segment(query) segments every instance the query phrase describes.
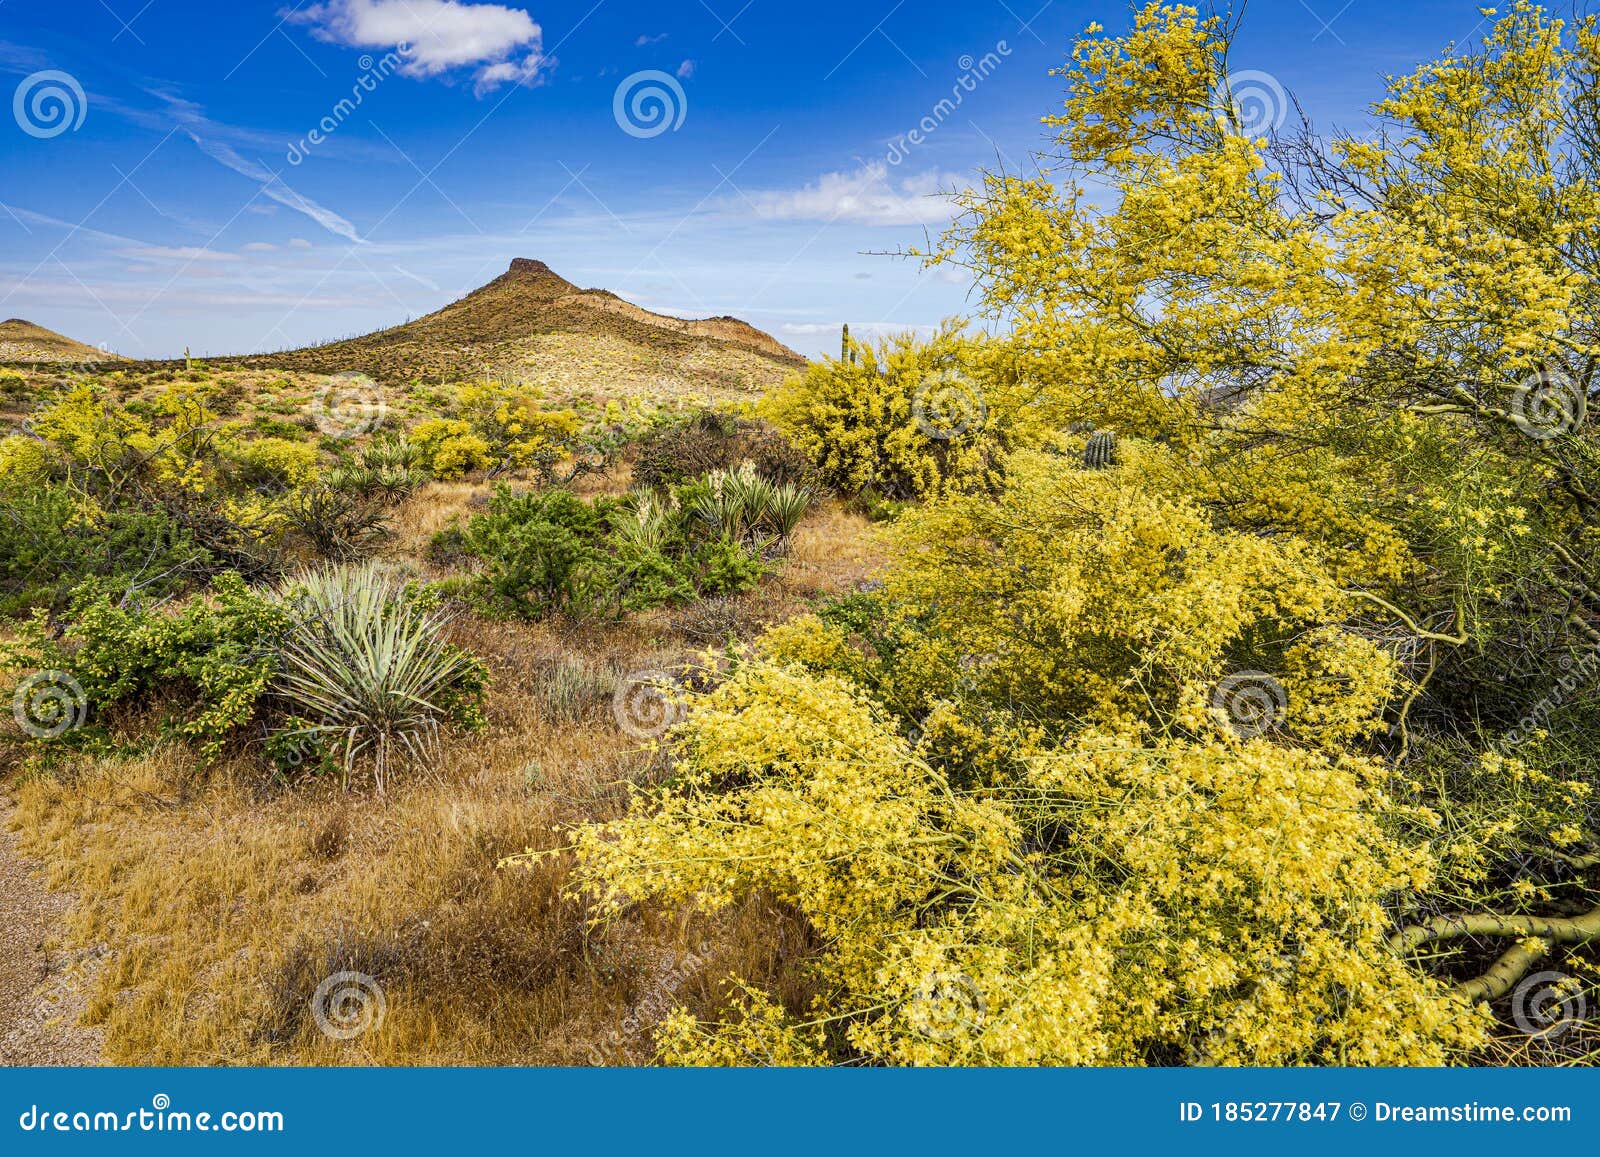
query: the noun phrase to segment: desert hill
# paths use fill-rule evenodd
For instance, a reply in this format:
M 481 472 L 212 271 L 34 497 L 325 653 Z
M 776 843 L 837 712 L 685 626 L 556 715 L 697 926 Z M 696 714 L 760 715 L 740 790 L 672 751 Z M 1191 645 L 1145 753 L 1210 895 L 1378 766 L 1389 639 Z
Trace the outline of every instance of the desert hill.
M 0 363 L 72 363 L 76 364 L 126 361 L 122 356 L 77 341 L 25 320 L 13 318 L 0 323 Z
M 654 391 L 675 386 L 756 392 L 775 384 L 805 363 L 801 356 L 753 326 L 733 317 L 687 320 L 657 314 L 632 304 L 604 289 L 580 289 L 538 260 L 517 258 L 500 278 L 429 315 L 377 333 L 297 350 L 237 359 L 244 366 L 314 373 L 360 372 L 388 382 L 461 379 L 486 374 L 543 385 L 562 393 L 593 388 L 611 392 Z

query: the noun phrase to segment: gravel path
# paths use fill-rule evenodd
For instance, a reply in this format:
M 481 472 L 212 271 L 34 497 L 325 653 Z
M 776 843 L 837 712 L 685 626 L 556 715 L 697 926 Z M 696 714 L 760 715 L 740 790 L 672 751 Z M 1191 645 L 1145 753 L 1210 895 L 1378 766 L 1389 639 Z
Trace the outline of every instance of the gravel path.
M 10 829 L 12 807 L 0 794 L 0 1065 L 20 1066 L 94 1065 L 100 1063 L 102 1032 L 78 1024 L 84 1002 L 70 984 L 67 970 L 70 960 L 61 953 L 46 946 L 71 903 L 70 897 L 48 891 L 36 871 L 37 865 L 23 858 L 17 850 L 17 837 Z

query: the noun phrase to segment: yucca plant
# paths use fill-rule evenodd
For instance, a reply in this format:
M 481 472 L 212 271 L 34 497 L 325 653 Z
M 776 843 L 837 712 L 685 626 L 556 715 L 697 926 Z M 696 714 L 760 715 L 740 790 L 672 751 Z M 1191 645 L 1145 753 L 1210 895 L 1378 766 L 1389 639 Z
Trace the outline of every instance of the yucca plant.
M 291 741 L 309 741 L 339 754 L 346 786 L 357 767 L 369 767 L 381 794 L 394 767 L 423 760 L 435 751 L 439 729 L 446 720 L 471 725 L 480 720 L 478 704 L 488 675 L 480 661 L 443 639 L 444 615 L 423 606 L 404 584 L 372 565 L 312 570 L 277 592 L 295 624 L 282 646 L 273 692 L 288 705 L 297 722 L 288 737 Z
M 423 469 L 425 465 L 422 449 L 402 437 L 380 439 L 366 446 L 361 453 L 361 465 L 377 472 L 405 472 Z
M 779 544 L 785 549 L 794 531 L 814 503 L 814 495 L 808 488 L 786 484 L 772 487 L 762 519 L 777 535 Z
M 650 489 L 636 491 L 628 508 L 616 516 L 614 524 L 616 540 L 621 548 L 642 553 L 661 549 L 671 536 L 674 529 L 674 510 Z
M 742 542 L 748 539 L 756 528 L 769 501 L 772 485 L 757 474 L 752 463 L 746 462 L 736 471 L 716 470 L 707 475 L 708 490 L 697 498 L 694 508 L 696 514 L 710 525 L 717 534 L 735 542 Z
M 790 484 L 778 485 L 761 476 L 749 461 L 735 471 L 717 471 L 708 476 L 709 490 L 698 498 L 694 511 L 720 535 L 736 543 L 759 546 L 763 550 L 775 544 L 781 549 L 815 499 L 809 489 Z

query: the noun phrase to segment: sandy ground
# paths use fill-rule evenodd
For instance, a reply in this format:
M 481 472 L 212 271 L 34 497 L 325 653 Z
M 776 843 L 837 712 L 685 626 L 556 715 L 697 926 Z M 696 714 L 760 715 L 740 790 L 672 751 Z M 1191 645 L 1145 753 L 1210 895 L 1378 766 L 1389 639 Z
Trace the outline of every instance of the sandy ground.
M 90 1066 L 101 1062 L 101 1031 L 78 1025 L 83 1005 L 69 974 L 72 961 L 50 946 L 58 924 L 71 903 L 69 896 L 48 891 L 36 872 L 37 866 L 17 853 L 17 836 L 10 830 L 11 804 L 0 794 L 0 1066 Z

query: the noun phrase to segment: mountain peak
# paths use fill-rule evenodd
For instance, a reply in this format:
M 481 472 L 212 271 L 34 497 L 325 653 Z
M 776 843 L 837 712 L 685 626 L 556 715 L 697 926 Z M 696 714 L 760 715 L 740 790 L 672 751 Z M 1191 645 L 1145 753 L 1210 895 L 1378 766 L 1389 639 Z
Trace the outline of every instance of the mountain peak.
M 512 259 L 508 272 L 513 273 L 543 274 L 558 276 L 545 262 L 535 259 L 518 257 Z

